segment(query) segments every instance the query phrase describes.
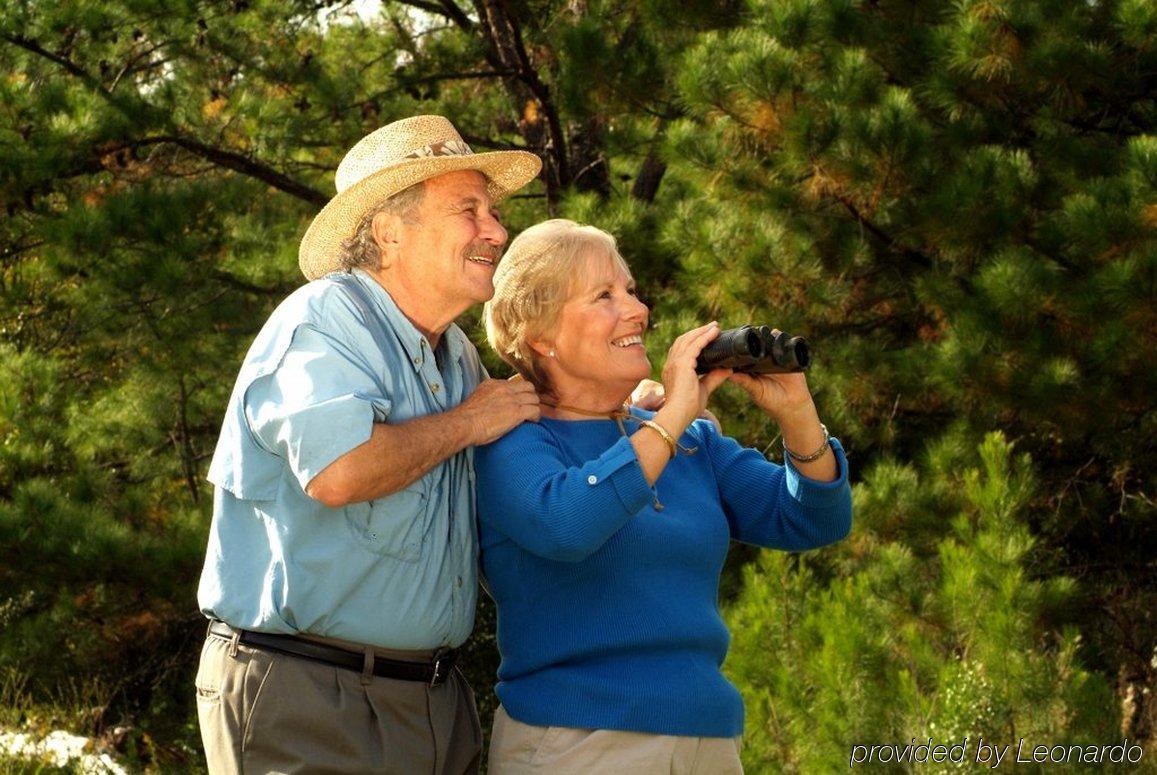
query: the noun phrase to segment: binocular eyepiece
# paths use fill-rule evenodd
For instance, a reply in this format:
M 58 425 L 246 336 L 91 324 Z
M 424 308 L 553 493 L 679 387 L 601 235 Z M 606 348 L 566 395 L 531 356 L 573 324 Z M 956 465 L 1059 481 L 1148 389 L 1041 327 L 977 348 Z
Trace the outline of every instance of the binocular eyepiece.
M 753 326 L 745 325 L 738 328 L 723 330 L 717 338 L 701 351 L 696 364 L 696 373 L 705 374 L 714 369 L 726 368 L 745 373 L 758 374 L 800 372 L 806 371 L 810 364 L 810 355 L 807 342 L 804 338 L 781 332 L 774 334 L 768 326 Z

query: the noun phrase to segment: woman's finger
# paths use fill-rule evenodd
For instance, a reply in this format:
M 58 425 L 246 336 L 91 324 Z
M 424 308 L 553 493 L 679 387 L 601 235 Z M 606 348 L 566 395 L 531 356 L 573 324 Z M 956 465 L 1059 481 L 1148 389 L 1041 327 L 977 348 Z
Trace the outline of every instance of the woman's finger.
M 708 396 L 733 375 L 732 369 L 715 369 L 710 372 L 701 379 L 701 384 L 706 390 Z
M 718 324 L 715 320 L 710 323 L 688 330 L 675 339 L 672 348 L 678 345 L 686 345 L 698 338 L 705 336 L 718 329 Z
M 703 349 L 718 337 L 720 333 L 720 329 L 717 323 L 713 322 L 693 340 L 689 344 L 696 358 L 700 354 Z
M 687 332 L 676 339 L 671 348 L 668 355 L 680 357 L 685 356 L 694 360 L 706 346 L 718 336 L 719 330 L 717 321 Z
M 728 380 L 742 388 L 750 394 L 758 388 L 758 382 L 749 374 L 741 372 L 732 372 L 728 378 Z

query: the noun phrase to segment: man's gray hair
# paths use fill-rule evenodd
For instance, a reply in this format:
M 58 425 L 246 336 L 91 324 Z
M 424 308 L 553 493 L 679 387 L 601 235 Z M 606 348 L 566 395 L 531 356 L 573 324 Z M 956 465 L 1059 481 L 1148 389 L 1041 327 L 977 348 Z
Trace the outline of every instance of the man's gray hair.
M 367 268 L 378 269 L 381 265 L 381 251 L 374 238 L 372 226 L 374 217 L 380 213 L 388 213 L 400 216 L 404 223 L 412 225 L 418 223 L 417 210 L 423 199 L 425 192 L 425 181 L 421 181 L 389 197 L 362 217 L 353 236 L 343 241 L 339 258 L 340 268 L 344 271 L 349 272 L 356 268 Z

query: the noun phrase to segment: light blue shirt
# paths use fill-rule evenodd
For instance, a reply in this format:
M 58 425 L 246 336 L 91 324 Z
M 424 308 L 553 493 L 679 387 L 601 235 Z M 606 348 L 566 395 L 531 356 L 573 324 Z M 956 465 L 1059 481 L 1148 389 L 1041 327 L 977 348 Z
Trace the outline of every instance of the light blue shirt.
M 438 356 L 378 282 L 356 269 L 353 274 L 333 274 L 299 288 L 276 309 L 253 343 L 240 370 L 208 476 L 216 488 L 207 554 L 198 591 L 200 610 L 235 627 L 275 633 L 304 632 L 388 648 L 421 649 L 461 645 L 472 631 L 477 591 L 477 540 L 474 516 L 472 449 L 456 454 L 401 491 L 375 500 L 331 509 L 305 494 L 304 488 L 323 468 L 370 438 L 373 422 L 396 423 L 449 410 L 468 396 L 485 376 L 476 350 L 460 329 L 452 324 L 440 340 Z

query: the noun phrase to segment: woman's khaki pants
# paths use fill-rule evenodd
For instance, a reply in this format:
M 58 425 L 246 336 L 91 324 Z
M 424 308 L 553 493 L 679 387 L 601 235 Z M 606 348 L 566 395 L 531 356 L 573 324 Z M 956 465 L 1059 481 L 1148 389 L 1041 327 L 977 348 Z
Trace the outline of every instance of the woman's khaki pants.
M 489 775 L 529 775 L 536 772 L 563 775 L 629 774 L 634 775 L 743 775 L 740 757 L 741 738 L 691 737 L 647 734 L 621 731 L 532 726 L 513 719 L 500 707 L 495 715 L 488 764 Z

